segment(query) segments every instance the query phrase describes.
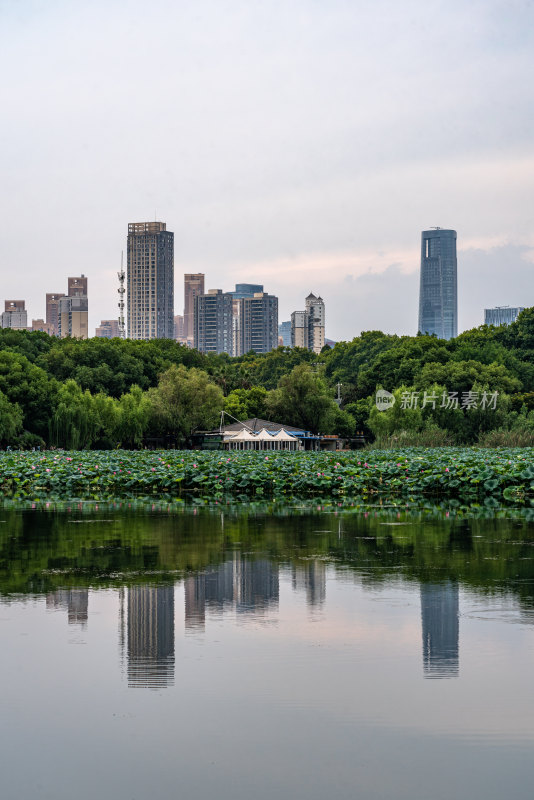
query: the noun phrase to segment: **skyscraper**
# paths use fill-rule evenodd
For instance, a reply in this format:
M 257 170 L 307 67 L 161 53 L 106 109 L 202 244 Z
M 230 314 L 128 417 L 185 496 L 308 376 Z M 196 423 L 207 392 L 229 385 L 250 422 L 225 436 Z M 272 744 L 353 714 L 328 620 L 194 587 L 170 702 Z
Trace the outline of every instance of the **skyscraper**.
M 194 347 L 201 352 L 219 354 L 224 352 L 234 356 L 233 341 L 233 298 L 231 294 L 219 290 L 211 290 L 206 294 L 196 295 L 194 299 Z
M 60 298 L 64 297 L 64 293 L 46 293 L 46 323 L 52 326 L 53 335 L 59 336 L 59 321 L 58 317 L 59 313 L 59 302 Z
M 68 277 L 68 297 L 79 296 L 88 296 L 88 281 L 87 277 L 82 274 L 80 277 Z
M 82 274 L 80 277 L 68 277 L 68 295 L 60 297 L 58 303 L 58 335 L 62 338 L 69 336 L 85 339 L 88 338 L 88 278 Z
M 27 327 L 27 312 L 25 309 L 25 300 L 5 300 L 5 309 L 1 316 L 1 328 L 26 329 Z
M 278 330 L 279 343 L 286 347 L 291 347 L 291 321 L 284 321 L 279 323 Z
M 305 299 L 305 305 L 308 316 L 308 348 L 319 355 L 325 343 L 325 304 L 321 297 L 317 297 L 312 293 Z
M 127 326 L 129 338 L 148 340 L 158 338 L 174 338 L 174 234 L 166 230 L 166 222 L 144 222 L 128 224 L 127 261 Z
M 184 332 L 184 319 L 183 315 L 174 315 L 174 337 L 177 342 L 183 343 L 185 339 Z
M 191 343 L 193 342 L 195 333 L 195 298 L 200 295 L 204 295 L 205 291 L 204 286 L 204 274 L 200 273 L 194 274 L 184 274 L 184 283 L 184 338 Z
M 240 301 L 246 298 L 251 298 L 258 293 L 263 293 L 263 285 L 244 283 L 240 283 L 235 285 L 235 291 L 227 293 L 233 297 L 233 355 L 238 356 L 243 354 L 243 305 Z
M 418 331 L 422 333 L 434 334 L 443 339 L 449 339 L 457 336 L 457 258 L 456 247 L 457 233 L 453 230 L 437 228 L 422 232 L 420 290 Z
M 278 347 L 278 297 L 260 291 L 251 297 L 245 297 L 238 301 L 241 307 L 240 316 L 241 325 L 240 334 L 240 353 L 236 353 L 236 355 L 253 351 L 257 353 L 266 353 Z
M 322 298 L 310 293 L 305 300 L 305 311 L 296 311 L 291 314 L 291 346 L 308 349 L 318 354 L 320 353 L 325 343 L 325 305 Z

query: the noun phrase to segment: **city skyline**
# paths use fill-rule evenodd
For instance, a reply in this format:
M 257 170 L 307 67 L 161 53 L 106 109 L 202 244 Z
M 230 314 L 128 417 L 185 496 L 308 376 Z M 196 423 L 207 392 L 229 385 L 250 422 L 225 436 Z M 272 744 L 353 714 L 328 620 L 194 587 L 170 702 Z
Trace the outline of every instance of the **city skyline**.
M 502 304 L 531 306 L 534 237 L 529 208 L 534 186 L 534 148 L 530 136 L 533 87 L 524 80 L 534 61 L 532 6 L 519 3 L 507 8 L 495 0 L 482 4 L 434 3 L 424 9 L 412 0 L 405 9 L 390 1 L 364 7 L 336 0 L 326 7 L 302 0 L 294 7 L 276 1 L 270 8 L 201 0 L 194 11 L 166 0 L 155 0 L 149 19 L 136 0 L 128 8 L 128 28 L 124 29 L 124 2 L 105 4 L 97 0 L 84 10 L 55 0 L 45 4 L 4 4 L 2 11 L 2 56 L 13 77 L 3 90 L 5 108 L 1 255 L 6 299 L 20 297 L 20 277 L 24 275 L 26 305 L 34 318 L 45 318 L 44 295 L 63 286 L 63 275 L 87 273 L 97 303 L 90 306 L 89 330 L 116 316 L 116 274 L 125 245 L 123 232 L 128 220 L 162 218 L 175 233 L 175 313 L 184 308 L 180 275 L 201 272 L 210 276 L 210 286 L 224 286 L 228 273 L 234 282 L 264 283 L 281 301 L 280 320 L 299 307 L 303 284 L 326 297 L 331 310 L 328 336 L 346 340 L 369 328 L 409 334 L 416 333 L 420 230 L 436 225 L 455 228 L 459 238 L 459 331 L 480 324 L 480 309 Z M 440 98 L 424 114 L 422 98 Z M 94 62 L 94 40 L 99 42 L 99 60 Z M 146 58 L 135 57 L 141 41 Z
M 433 334 L 446 339 L 459 335 L 462 331 L 458 326 L 457 262 L 456 253 L 456 231 L 436 227 L 428 231 L 422 231 L 418 281 L 419 285 L 418 299 L 419 303 L 418 331 Z M 423 317 L 423 285 L 428 284 L 428 265 L 431 254 L 429 245 L 425 256 L 425 243 L 433 237 L 438 238 L 453 234 L 453 290 L 454 301 L 448 312 L 450 318 L 447 325 L 436 326 L 433 319 L 430 325 L 422 323 L 423 318 L 427 324 L 431 317 Z M 25 300 L 4 300 L 6 312 L 2 316 L 2 327 L 25 328 L 29 331 L 39 331 L 59 336 L 59 308 L 62 302 L 72 296 L 83 296 L 85 304 L 84 316 L 88 317 L 87 307 L 88 279 L 83 275 L 79 278 L 68 278 L 68 295 L 61 293 L 46 293 L 46 319 L 36 317 L 25 308 Z M 519 313 L 529 306 L 511 306 L 507 304 L 478 310 L 484 314 L 484 319 L 473 326 L 508 324 L 516 319 Z M 194 336 L 186 336 L 186 320 L 188 315 L 184 306 L 184 314 L 171 314 L 172 310 L 166 302 L 168 320 L 166 330 L 173 333 L 168 338 L 194 346 Z M 98 337 L 105 338 L 120 337 L 119 324 L 118 317 L 105 320 L 101 319 L 94 332 L 88 331 L 88 336 L 83 332 L 88 330 L 86 321 L 82 330 L 67 334 L 84 338 Z M 187 305 L 187 297 L 190 292 L 189 308 L 194 309 L 195 298 L 204 289 L 205 273 L 185 274 L 184 278 L 184 304 Z M 234 303 L 240 298 L 251 297 L 253 292 L 263 292 L 263 284 L 237 283 L 234 291 L 216 290 L 234 298 Z M 311 298 L 322 304 L 322 324 L 320 340 L 333 346 L 335 341 L 325 336 L 324 315 L 324 301 L 311 293 L 306 300 L 307 307 Z M 128 224 L 130 228 L 142 226 L 166 231 L 166 222 Z M 288 326 L 287 339 L 290 343 L 291 321 L 280 321 L 277 343 L 282 344 L 281 328 Z M 297 325 L 304 324 L 299 318 L 307 312 L 297 311 L 290 315 Z M 13 311 L 22 311 L 24 318 L 9 322 Z M 168 232 L 172 249 L 173 233 Z M 310 349 L 320 352 L 321 347 L 315 348 L 310 345 Z M 302 346 L 299 342 L 294 345 L 289 344 L 285 346 Z M 215 290 L 208 290 L 207 294 L 213 294 Z M 125 328 L 125 338 L 130 338 Z M 402 335 L 398 330 L 390 332 Z M 145 338 L 162 338 L 149 336 Z M 175 273 L 172 264 L 171 272 Z M 360 334 L 354 333 L 352 338 Z M 20 304 L 21 308 L 14 308 Z

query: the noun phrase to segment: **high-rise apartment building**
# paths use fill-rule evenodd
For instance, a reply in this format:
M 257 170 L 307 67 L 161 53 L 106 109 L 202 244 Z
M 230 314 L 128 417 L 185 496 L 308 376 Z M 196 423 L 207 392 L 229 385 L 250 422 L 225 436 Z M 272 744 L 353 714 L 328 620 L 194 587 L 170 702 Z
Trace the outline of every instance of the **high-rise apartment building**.
M 59 336 L 59 321 L 58 317 L 59 311 L 59 302 L 60 298 L 65 297 L 64 293 L 46 293 L 46 323 L 52 326 L 53 335 Z
M 263 285 L 245 283 L 241 283 L 235 285 L 235 291 L 229 293 L 236 299 L 243 299 L 248 297 L 252 297 L 256 294 L 263 293 L 264 289 Z
M 5 309 L 1 316 L 1 328 L 27 329 L 27 312 L 25 309 L 25 300 L 5 300 Z
M 174 339 L 179 342 L 183 343 L 185 341 L 184 328 L 184 319 L 183 315 L 174 315 Z
M 58 327 L 60 338 L 72 337 L 84 339 L 88 339 L 88 300 L 87 296 L 76 295 L 71 297 L 67 296 L 62 297 L 59 302 Z
M 127 259 L 127 326 L 129 338 L 148 340 L 158 338 L 173 338 L 174 332 L 174 234 L 166 229 L 166 222 L 143 222 L 128 224 Z
M 291 346 L 308 349 L 308 334 L 307 313 L 304 311 L 296 311 L 291 313 Z
M 81 276 L 77 277 L 69 277 L 68 280 L 68 293 L 67 293 L 69 297 L 80 296 L 88 297 L 88 281 L 87 277 L 82 274 Z
M 196 295 L 194 299 L 194 347 L 201 352 L 208 353 L 227 353 L 234 356 L 233 337 L 233 298 L 231 294 L 222 292 L 222 290 L 211 290 L 206 294 Z
M 287 347 L 291 347 L 291 320 L 279 323 L 278 330 L 278 335 L 279 345 Z
M 449 339 L 457 336 L 457 233 L 453 230 L 437 228 L 422 231 L 419 315 L 418 331 L 427 334 L 433 334 L 442 339 Z
M 241 325 L 240 330 L 240 351 L 237 355 L 253 351 L 257 353 L 266 353 L 278 347 L 278 298 L 263 292 L 259 292 L 250 297 L 245 297 L 238 301 L 241 307 L 240 316 Z
M 100 325 L 95 330 L 95 337 L 100 338 L 119 338 L 120 334 L 119 329 L 119 324 L 118 320 L 102 320 Z
M 320 353 L 325 343 L 325 305 L 322 298 L 310 293 L 305 301 L 305 311 L 294 311 L 291 316 L 291 347 L 299 347 L 311 350 L 316 353 Z
M 317 297 L 311 292 L 305 301 L 305 306 L 308 317 L 308 348 L 319 355 L 325 343 L 325 304 L 321 297 Z
M 67 296 L 60 296 L 58 303 L 58 317 L 57 324 L 59 337 L 64 338 L 69 336 L 84 339 L 88 338 L 88 278 L 82 274 L 80 277 L 68 277 L 68 292 Z
M 484 310 L 484 324 L 496 326 L 508 325 L 515 321 L 524 309 L 524 307 L 516 307 L 512 308 L 507 306 L 502 307 L 497 307 Z
M 32 325 L 31 327 L 32 331 L 38 331 L 47 333 L 49 335 L 56 335 L 53 326 L 49 323 L 42 319 L 38 319 L 36 320 L 32 320 Z
M 235 285 L 235 291 L 227 293 L 233 297 L 233 355 L 241 355 L 243 352 L 243 323 L 242 314 L 243 306 L 240 301 L 246 298 L 252 298 L 256 294 L 263 293 L 263 285 L 244 283 L 240 283 Z
M 193 343 L 195 332 L 195 298 L 205 294 L 204 283 L 205 276 L 201 273 L 194 274 L 184 274 L 184 338 Z

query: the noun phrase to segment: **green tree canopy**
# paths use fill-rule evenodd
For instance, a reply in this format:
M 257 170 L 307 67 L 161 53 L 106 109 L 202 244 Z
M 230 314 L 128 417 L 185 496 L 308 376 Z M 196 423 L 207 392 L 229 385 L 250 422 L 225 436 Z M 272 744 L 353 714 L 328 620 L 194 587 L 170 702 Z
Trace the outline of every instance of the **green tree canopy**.
M 289 374 L 281 377 L 277 388 L 269 393 L 266 400 L 266 405 L 269 416 L 276 422 L 283 423 L 308 430 L 314 433 L 324 432 L 329 420 L 337 411 L 337 407 L 330 394 L 324 379 L 306 364 L 301 364 L 293 368 Z
M 154 432 L 175 437 L 177 444 L 183 445 L 191 442 L 192 433 L 200 429 L 212 429 L 217 423 L 224 404 L 224 396 L 222 390 L 210 381 L 207 373 L 195 368 L 187 369 L 182 365 L 173 365 L 162 374 L 157 387 L 149 391 L 151 426 Z
M 22 428 L 23 415 L 22 411 L 18 405 L 10 402 L 6 395 L 0 392 L 0 444 L 4 446 L 12 444 L 16 436 L 21 432 Z
M 51 417 L 57 391 L 57 382 L 49 377 L 44 370 L 33 364 L 24 356 L 8 350 L 2 350 L 0 354 L 0 391 L 4 393 L 9 401 L 18 405 L 23 413 L 23 424 L 25 429 L 43 438 L 47 437 L 49 421 Z

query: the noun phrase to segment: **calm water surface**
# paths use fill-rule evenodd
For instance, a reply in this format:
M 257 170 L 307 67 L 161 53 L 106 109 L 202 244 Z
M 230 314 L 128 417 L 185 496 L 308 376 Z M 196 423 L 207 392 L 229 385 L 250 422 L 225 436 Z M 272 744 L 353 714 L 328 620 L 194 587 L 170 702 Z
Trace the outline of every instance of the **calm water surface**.
M 441 515 L 373 511 L 366 513 L 255 513 L 246 510 L 171 514 L 142 511 L 0 511 L 0 686 L 2 799 L 50 798 L 54 800 L 179 798 L 382 798 L 434 800 L 441 798 L 532 798 L 534 771 L 534 525 L 526 520 L 445 518 Z

